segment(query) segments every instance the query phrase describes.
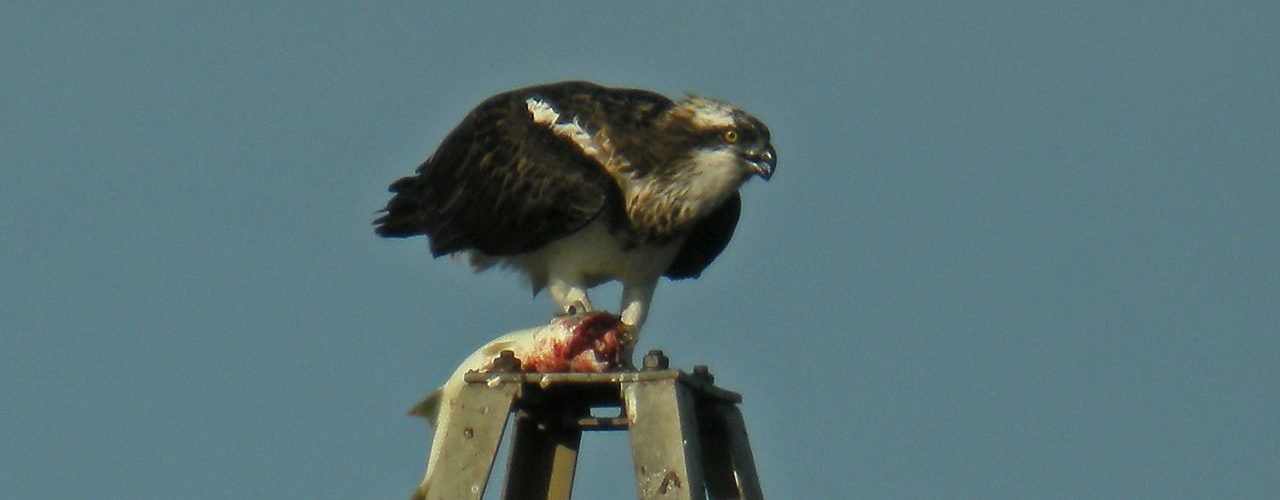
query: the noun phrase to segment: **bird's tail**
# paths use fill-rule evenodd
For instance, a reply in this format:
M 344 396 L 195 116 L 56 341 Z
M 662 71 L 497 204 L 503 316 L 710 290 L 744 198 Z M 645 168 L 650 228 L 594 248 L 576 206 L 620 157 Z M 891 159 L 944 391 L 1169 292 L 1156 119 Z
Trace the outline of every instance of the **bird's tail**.
M 383 214 L 373 222 L 376 234 L 382 237 L 406 238 L 426 234 L 422 218 L 422 213 L 417 200 L 421 199 L 425 186 L 420 176 L 410 176 L 401 178 L 391 184 L 388 190 L 395 195 L 387 202 L 387 206 L 379 212 Z

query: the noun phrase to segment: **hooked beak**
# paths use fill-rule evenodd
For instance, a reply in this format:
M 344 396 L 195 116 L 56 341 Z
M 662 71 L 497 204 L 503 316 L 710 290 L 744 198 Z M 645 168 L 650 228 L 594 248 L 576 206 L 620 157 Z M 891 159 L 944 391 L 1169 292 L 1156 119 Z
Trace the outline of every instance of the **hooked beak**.
M 744 156 L 752 163 L 753 173 L 768 181 L 772 176 L 776 168 L 776 152 L 774 148 L 771 144 L 767 144 L 762 150 L 754 151 Z

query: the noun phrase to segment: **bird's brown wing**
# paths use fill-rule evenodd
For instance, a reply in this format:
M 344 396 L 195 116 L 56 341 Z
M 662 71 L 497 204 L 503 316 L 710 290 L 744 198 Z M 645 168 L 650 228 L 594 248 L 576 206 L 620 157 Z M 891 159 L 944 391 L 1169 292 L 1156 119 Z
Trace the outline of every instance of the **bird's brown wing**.
M 615 182 L 596 162 L 583 154 L 575 144 L 555 135 L 544 125 L 534 123 L 525 101 L 530 89 L 496 95 L 475 108 L 443 141 L 435 153 L 416 169 L 416 174 L 396 180 L 389 188 L 394 194 L 376 223 L 376 233 L 385 237 L 409 237 L 421 234 L 429 236 L 432 254 L 438 256 L 472 248 L 494 256 L 526 253 L 580 229 L 608 208 L 621 208 L 621 194 Z

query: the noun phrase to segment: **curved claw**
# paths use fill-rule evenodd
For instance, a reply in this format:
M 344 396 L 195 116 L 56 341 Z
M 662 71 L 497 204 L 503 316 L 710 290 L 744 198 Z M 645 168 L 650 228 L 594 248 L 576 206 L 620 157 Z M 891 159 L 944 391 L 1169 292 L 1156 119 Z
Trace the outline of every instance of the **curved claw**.
M 554 314 L 555 317 L 560 318 L 579 316 L 585 315 L 592 312 L 590 305 L 584 301 L 580 300 L 575 300 L 564 308 L 565 309 Z
M 630 325 L 624 321 L 619 323 L 618 330 L 618 336 L 621 346 L 618 356 L 619 363 L 623 371 L 639 371 L 633 360 L 635 347 L 638 342 L 639 330 L 638 326 Z
M 574 300 L 571 304 L 566 307 L 566 314 L 571 316 L 578 315 L 584 315 L 593 311 L 592 310 L 589 304 L 582 300 Z

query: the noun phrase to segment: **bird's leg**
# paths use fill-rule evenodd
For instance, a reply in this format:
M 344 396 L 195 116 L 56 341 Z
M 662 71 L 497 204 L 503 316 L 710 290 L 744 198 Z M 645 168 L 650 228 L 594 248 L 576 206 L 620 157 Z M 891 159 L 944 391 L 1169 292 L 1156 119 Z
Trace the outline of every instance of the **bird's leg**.
M 634 370 L 633 353 L 638 339 L 641 326 L 646 319 L 650 303 L 657 284 L 657 278 L 635 285 L 624 283 L 622 297 L 621 327 L 625 329 L 629 341 L 625 343 L 620 358 L 622 365 L 629 370 Z
M 645 320 L 647 316 L 650 303 L 657 284 L 657 278 L 634 284 L 624 282 L 622 293 L 622 307 L 621 318 L 622 322 L 638 330 Z
M 552 299 L 561 309 L 558 315 L 572 316 L 584 314 L 592 310 L 585 286 L 566 280 L 556 278 L 550 280 L 548 284 L 548 293 Z

